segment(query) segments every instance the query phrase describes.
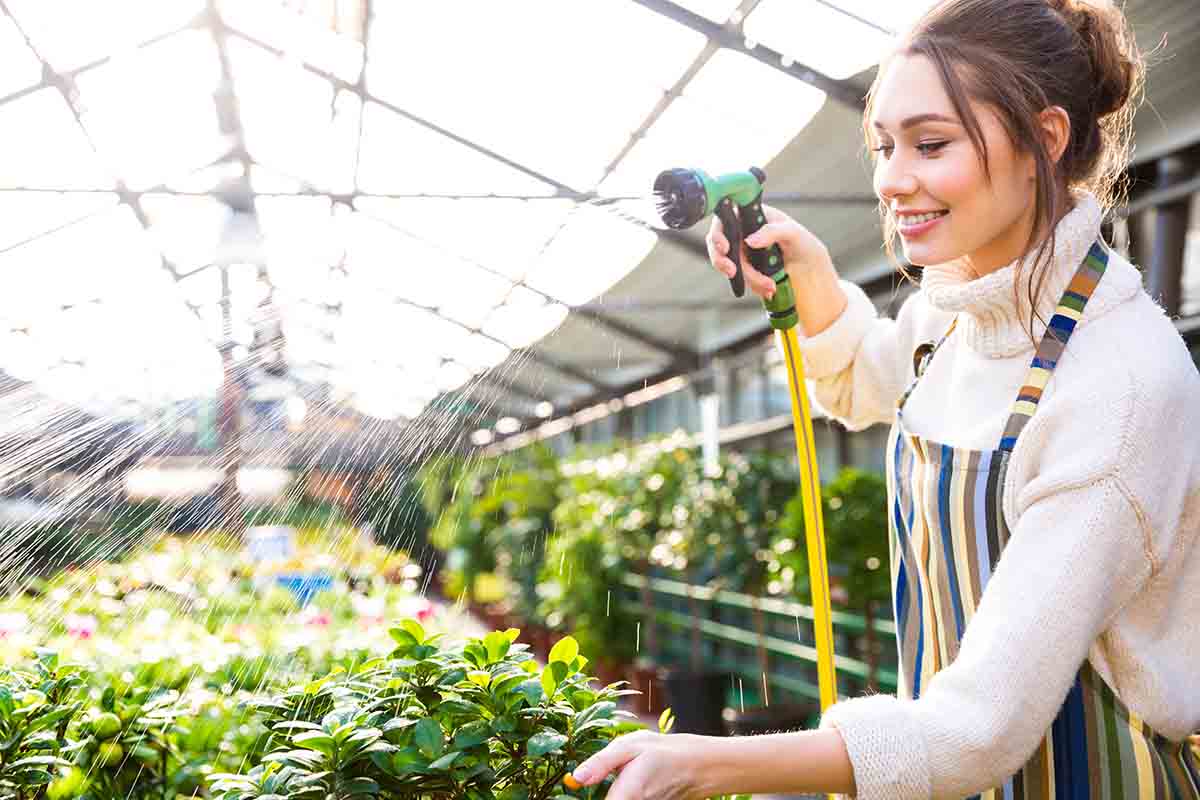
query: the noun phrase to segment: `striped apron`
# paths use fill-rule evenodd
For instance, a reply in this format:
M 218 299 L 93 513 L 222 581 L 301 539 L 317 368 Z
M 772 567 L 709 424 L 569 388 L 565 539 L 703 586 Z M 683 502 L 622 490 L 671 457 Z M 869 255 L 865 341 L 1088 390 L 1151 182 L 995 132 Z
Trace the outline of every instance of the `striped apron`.
M 909 434 L 904 425 L 903 408 L 928 364 L 954 327 L 936 344 L 917 350 L 916 377 L 899 401 L 888 447 L 889 536 L 894 606 L 899 654 L 898 696 L 916 700 L 932 675 L 955 659 L 963 635 L 1011 534 L 1003 516 L 1001 496 L 1010 454 L 1023 427 L 1036 411 L 1041 395 L 1090 296 L 1107 267 L 1108 252 L 1099 240 L 1090 250 L 1062 298 L 1039 345 L 997 449 L 981 452 L 954 448 Z M 1171 742 L 1155 732 L 1126 707 L 1089 662 L 1085 661 L 1056 719 L 1027 764 L 1003 784 L 978 796 L 992 800 L 1200 798 L 1200 764 L 1186 742 Z

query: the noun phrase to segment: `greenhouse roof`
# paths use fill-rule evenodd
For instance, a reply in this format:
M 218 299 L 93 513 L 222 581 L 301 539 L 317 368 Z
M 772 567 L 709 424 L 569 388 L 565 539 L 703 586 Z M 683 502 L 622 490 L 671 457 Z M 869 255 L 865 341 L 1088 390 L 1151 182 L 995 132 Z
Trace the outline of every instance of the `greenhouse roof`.
M 515 417 L 545 416 L 594 392 L 646 378 L 763 323 L 751 299 L 732 309 L 723 284 L 699 268 L 700 234 L 657 231 L 636 201 L 603 202 L 645 194 L 660 169 L 697 165 L 711 172 L 770 165 L 774 187 L 804 186 L 812 227 L 830 240 L 844 274 L 870 277 L 883 268 L 875 225 L 862 223 L 872 199 L 855 128 L 870 70 L 898 31 L 930 5 L 930 0 L 531 0 L 521 4 L 441 0 L 421 4 L 365 0 L 0 0 L 0 271 L 0 369 L 53 397 L 104 415 L 138 416 L 151 407 L 214 394 L 222 379 L 221 354 L 384 419 L 413 418 L 439 396 L 488 383 Z M 640 326 L 637 311 L 602 302 L 615 289 L 622 298 L 650 298 L 665 310 Z
M 414 416 L 439 393 L 457 388 L 557 329 L 574 306 L 593 300 L 646 259 L 661 233 L 589 198 L 643 194 L 664 165 L 698 162 L 715 171 L 769 162 L 826 103 L 826 93 L 738 50 L 719 46 L 705 30 L 735 31 L 783 54 L 800 52 L 834 83 L 872 65 L 894 28 L 924 3 L 763 1 L 741 19 L 738 2 L 451 2 L 421 4 L 332 0 L 130 0 L 106 4 L 50 0 L 0 1 L 0 266 L 8 277 L 0 302 L 0 368 L 54 396 L 106 413 L 137 413 L 144 405 L 212 394 L 221 381 L 222 269 L 228 274 L 232 341 L 245 359 L 265 314 L 281 318 L 290 373 L 301 382 L 326 383 L 365 412 L 383 417 Z M 769 102 L 772 114 L 746 112 Z

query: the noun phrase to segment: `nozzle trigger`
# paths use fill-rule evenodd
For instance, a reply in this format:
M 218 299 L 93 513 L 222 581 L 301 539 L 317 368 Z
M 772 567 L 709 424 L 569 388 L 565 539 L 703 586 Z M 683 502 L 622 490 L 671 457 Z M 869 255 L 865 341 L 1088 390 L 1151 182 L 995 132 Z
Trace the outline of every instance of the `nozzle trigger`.
M 735 266 L 736 270 L 734 276 L 729 279 L 733 295 L 739 298 L 745 295 L 745 280 L 740 259 L 742 242 L 742 233 L 740 221 L 731 199 L 727 197 L 718 202 L 715 211 L 722 224 L 724 234 L 730 245 L 729 255 Z

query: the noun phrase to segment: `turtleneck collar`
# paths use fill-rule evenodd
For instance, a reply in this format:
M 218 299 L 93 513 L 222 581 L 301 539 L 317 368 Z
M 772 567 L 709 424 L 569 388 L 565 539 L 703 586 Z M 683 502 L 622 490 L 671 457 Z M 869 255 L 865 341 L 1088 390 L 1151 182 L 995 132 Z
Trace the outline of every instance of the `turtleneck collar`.
M 1012 356 L 1033 347 L 1028 330 L 1031 318 L 1026 283 L 1029 272 L 1026 266 L 1018 292 L 1013 292 L 1017 261 L 981 277 L 975 279 L 960 260 L 925 268 L 921 280 L 922 289 L 932 307 L 958 315 L 956 336 L 962 336 L 966 344 L 983 355 L 994 357 Z M 1043 267 L 1045 271 L 1033 326 L 1034 339 L 1040 338 L 1060 299 L 1089 249 L 1098 237 L 1103 213 L 1095 196 L 1087 192 L 1075 192 L 1075 207 L 1057 224 L 1054 261 Z M 1124 289 L 1128 289 L 1128 275 L 1118 281 Z

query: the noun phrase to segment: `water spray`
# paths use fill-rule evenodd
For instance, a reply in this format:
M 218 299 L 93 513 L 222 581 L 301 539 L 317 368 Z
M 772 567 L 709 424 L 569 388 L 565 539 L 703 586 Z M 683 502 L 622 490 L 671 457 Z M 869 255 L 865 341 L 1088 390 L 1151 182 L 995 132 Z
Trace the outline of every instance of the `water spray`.
M 812 591 L 820 702 L 823 711 L 836 701 L 837 693 L 829 591 L 829 578 L 821 511 L 820 486 L 810 407 L 795 327 L 798 323 L 794 293 L 778 245 L 763 248 L 747 248 L 749 267 L 773 279 L 777 288 L 772 298 L 762 300 L 771 327 L 778 332 L 788 371 L 794 429 L 800 468 L 801 490 Z M 748 170 L 714 177 L 695 169 L 669 169 L 659 174 L 653 187 L 658 200 L 658 214 L 669 229 L 683 230 L 693 226 L 715 212 L 730 243 L 729 256 L 737 268 L 729 283 L 735 296 L 742 297 L 746 288 L 740 252 L 745 238 L 765 225 L 762 198 L 766 175 L 754 166 Z

